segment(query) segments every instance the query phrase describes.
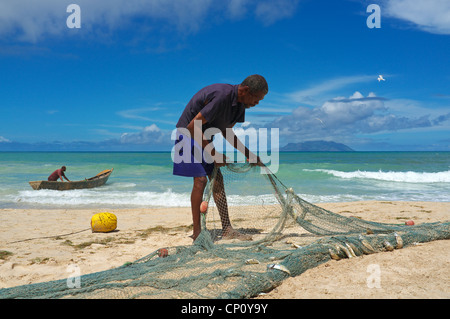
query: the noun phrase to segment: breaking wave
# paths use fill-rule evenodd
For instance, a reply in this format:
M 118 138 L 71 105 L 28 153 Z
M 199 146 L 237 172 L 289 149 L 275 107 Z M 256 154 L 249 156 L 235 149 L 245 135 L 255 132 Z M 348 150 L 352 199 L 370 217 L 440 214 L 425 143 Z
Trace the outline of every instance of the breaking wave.
M 450 183 L 450 170 L 446 171 L 438 172 L 417 172 L 411 171 L 403 172 L 391 171 L 385 172 L 381 171 L 360 171 L 360 170 L 348 172 L 340 171 L 336 170 L 318 169 L 313 170 L 304 170 L 307 171 L 317 171 L 326 173 L 340 178 L 347 179 L 370 179 L 375 180 L 395 182 L 412 183 Z

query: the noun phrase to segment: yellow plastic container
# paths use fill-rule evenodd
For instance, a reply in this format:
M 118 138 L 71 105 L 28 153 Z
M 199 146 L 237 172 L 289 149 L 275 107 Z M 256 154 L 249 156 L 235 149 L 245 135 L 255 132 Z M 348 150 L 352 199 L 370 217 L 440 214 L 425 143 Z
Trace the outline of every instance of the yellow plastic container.
M 91 219 L 91 224 L 92 232 L 110 232 L 116 229 L 117 227 L 117 218 L 114 214 L 106 212 L 102 212 L 104 213 L 99 213 L 94 215 Z

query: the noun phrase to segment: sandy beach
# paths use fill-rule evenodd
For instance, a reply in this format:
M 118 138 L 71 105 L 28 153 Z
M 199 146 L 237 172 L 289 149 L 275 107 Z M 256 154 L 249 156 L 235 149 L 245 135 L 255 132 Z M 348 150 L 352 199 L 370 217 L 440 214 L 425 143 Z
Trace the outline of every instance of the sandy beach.
M 93 215 L 106 210 L 69 209 L 47 210 L 23 209 L 0 209 L 0 289 L 27 284 L 67 278 L 73 269 L 69 265 L 78 265 L 81 275 L 114 268 L 141 258 L 161 248 L 192 244 L 190 208 L 160 208 L 156 209 L 127 209 L 107 210 L 117 216 L 118 224 L 116 231 L 108 233 L 91 233 L 90 220 Z M 270 292 L 256 298 L 277 299 L 323 298 L 438 298 L 445 299 L 450 298 L 450 240 L 441 240 L 392 251 L 337 261 L 332 260 L 308 271 L 299 276 L 289 278 Z M 345 216 L 353 216 L 372 221 L 394 223 L 403 223 L 407 220 L 413 220 L 417 224 L 449 220 L 450 202 L 392 202 L 370 201 L 364 202 L 330 203 L 317 205 Z M 369 287 L 368 280 L 374 265 L 379 268 L 380 278 L 378 287 Z

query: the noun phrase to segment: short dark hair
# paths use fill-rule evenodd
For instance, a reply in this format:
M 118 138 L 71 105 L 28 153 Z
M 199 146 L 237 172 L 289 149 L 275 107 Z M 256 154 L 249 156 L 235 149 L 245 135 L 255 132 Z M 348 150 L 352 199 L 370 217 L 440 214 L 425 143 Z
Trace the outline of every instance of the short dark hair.
M 268 92 L 268 85 L 264 77 L 260 75 L 256 74 L 255 75 L 251 75 L 246 78 L 241 84 L 241 86 L 248 86 L 251 93 L 263 92 L 263 93 L 267 94 Z

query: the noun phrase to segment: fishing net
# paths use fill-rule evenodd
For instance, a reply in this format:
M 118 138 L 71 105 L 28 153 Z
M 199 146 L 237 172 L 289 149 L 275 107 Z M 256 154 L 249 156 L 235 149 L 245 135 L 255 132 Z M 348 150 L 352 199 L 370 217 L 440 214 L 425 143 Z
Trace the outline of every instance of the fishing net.
M 314 205 L 298 197 L 294 190 L 286 186 L 265 167 L 258 167 L 247 164 L 230 164 L 215 171 L 204 192 L 204 200 L 209 203 L 207 213 L 202 215 L 202 231 L 192 245 L 172 247 L 157 250 L 138 260 L 114 269 L 80 276 L 78 286 L 69 285 L 68 279 L 20 286 L 0 290 L 0 298 L 186 298 L 250 298 L 271 290 L 281 284 L 283 280 L 291 276 L 296 276 L 331 259 L 349 258 L 402 248 L 417 243 L 450 238 L 450 223 L 430 223 L 412 226 L 372 222 L 353 217 L 345 217 Z

